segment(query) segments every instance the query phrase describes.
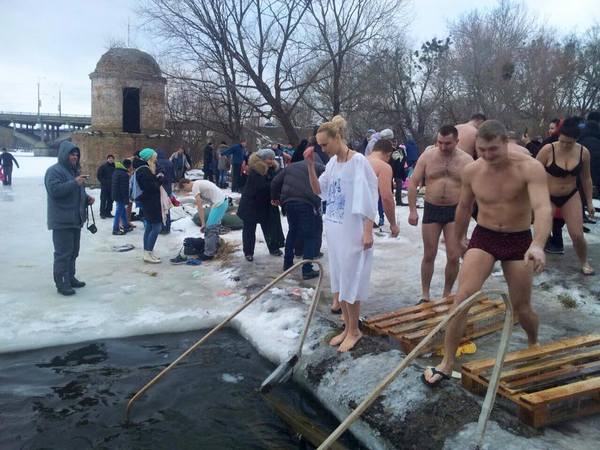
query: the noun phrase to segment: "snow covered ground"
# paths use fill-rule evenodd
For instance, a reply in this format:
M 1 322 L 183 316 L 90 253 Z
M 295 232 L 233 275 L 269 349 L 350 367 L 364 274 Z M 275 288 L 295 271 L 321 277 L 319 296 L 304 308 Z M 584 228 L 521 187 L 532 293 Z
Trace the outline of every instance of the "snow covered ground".
M 174 222 L 170 236 L 159 236 L 156 251 L 165 261 L 159 265 L 143 264 L 141 257 L 142 230 L 139 221 L 135 231 L 125 236 L 111 236 L 112 220 L 99 220 L 98 204 L 94 205 L 99 232 L 93 236 L 83 228 L 81 251 L 78 261 L 78 277 L 89 284 L 72 297 L 57 295 L 52 280 L 52 235 L 46 228 L 46 204 L 42 173 L 56 158 L 18 157 L 21 169 L 15 169 L 12 189 L 0 187 L 0 240 L 2 252 L 0 303 L 0 353 L 114 337 L 182 331 L 209 327 L 217 323 L 280 272 L 282 259 L 270 257 L 259 232 L 254 264 L 245 262 L 239 250 L 228 268 L 215 261 L 198 266 L 172 266 L 166 260 L 177 253 L 184 237 L 200 235 L 189 217 Z M 323 304 L 308 337 L 300 370 L 296 372 L 296 379 L 316 394 L 327 407 L 341 418 L 404 356 L 381 339 L 367 339 L 356 354 L 339 355 L 324 342 L 340 320 L 327 314 L 327 305 Z M 535 281 L 534 303 L 541 317 L 541 341 L 597 331 L 600 303 L 591 293 L 600 291 L 600 283 L 593 277 L 584 279 L 576 273 L 571 247 L 565 257 L 549 257 L 549 271 Z M 270 292 L 236 318 L 232 325 L 264 355 L 277 364 L 295 350 L 312 292 L 312 284 L 292 278 Z M 420 229 L 407 225 L 408 209 L 399 207 L 397 211 L 402 237 L 377 236 L 371 299 L 363 304 L 364 316 L 415 303 L 420 293 L 419 270 L 422 248 Z M 492 440 L 488 448 L 501 448 L 508 439 L 518 448 L 593 449 L 600 438 L 600 419 L 590 418 L 557 429 L 550 428 L 533 437 L 523 438 L 510 427 L 490 428 Z M 428 391 L 416 380 L 425 361 L 421 361 L 393 383 L 380 404 L 383 412 L 378 420 L 381 424 L 393 417 L 406 427 L 413 411 L 446 395 Z M 494 353 L 498 336 L 493 335 L 477 341 L 478 353 L 471 358 L 480 358 Z M 438 256 L 432 289 L 435 296 L 441 293 L 444 262 L 443 244 Z M 372 448 L 383 448 L 376 432 L 361 421 L 356 428 Z M 600 265 L 599 224 L 586 237 L 591 245 L 592 264 Z M 459 399 L 469 399 L 469 408 L 477 414 L 479 400 L 454 385 L 450 391 L 457 406 Z M 457 437 L 448 435 L 447 448 L 461 448 L 473 429 L 469 424 Z M 566 310 L 557 297 L 562 292 L 573 294 L 578 307 Z M 524 334 L 516 327 L 511 348 L 521 348 L 525 341 Z M 111 247 L 128 242 L 136 246 L 132 252 L 117 253 Z M 490 278 L 487 287 L 504 287 L 503 279 L 498 276 Z M 223 236 L 231 243 L 241 243 L 241 231 Z M 91 194 L 99 198 L 99 192 L 91 190 Z

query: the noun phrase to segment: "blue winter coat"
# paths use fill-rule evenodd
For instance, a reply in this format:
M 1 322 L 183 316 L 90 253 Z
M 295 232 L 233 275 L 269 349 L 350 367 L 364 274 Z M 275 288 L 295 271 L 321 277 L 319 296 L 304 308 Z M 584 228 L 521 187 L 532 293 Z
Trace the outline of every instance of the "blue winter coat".
M 47 225 L 49 230 L 75 228 L 81 228 L 86 221 L 88 197 L 83 186 L 79 186 L 75 180 L 80 174 L 79 158 L 75 167 L 69 164 L 69 152 L 75 150 L 80 158 L 80 149 L 68 141 L 63 141 L 59 147 L 58 156 L 58 162 L 47 169 L 44 180 L 47 193 Z
M 233 164 L 240 165 L 244 162 L 245 158 L 245 152 L 244 147 L 240 144 L 236 144 L 225 150 L 220 155 L 228 156 L 232 156 L 231 163 Z

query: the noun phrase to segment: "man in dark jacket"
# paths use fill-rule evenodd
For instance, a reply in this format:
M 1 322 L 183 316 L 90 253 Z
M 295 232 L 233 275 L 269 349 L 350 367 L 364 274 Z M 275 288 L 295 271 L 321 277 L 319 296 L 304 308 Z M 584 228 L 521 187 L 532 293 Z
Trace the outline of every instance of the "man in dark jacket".
M 100 206 L 100 216 L 102 219 L 107 218 L 112 218 L 112 203 L 113 203 L 111 194 L 112 176 L 115 169 L 114 156 L 110 154 L 106 157 L 106 162 L 99 167 L 97 171 L 97 178 L 101 185 Z
M 210 181 L 214 183 L 215 182 L 214 177 L 213 164 L 214 154 L 214 150 L 210 141 L 205 147 L 203 151 L 203 165 L 204 179 Z
M 238 144 L 232 146 L 220 154 L 226 156 L 231 156 L 232 185 L 232 192 L 241 192 L 241 167 L 245 159 L 246 155 L 246 140 L 244 139 Z
M 89 175 L 80 175 L 80 149 L 68 141 L 64 141 L 60 145 L 58 155 L 58 162 L 47 169 L 44 180 L 47 193 L 47 221 L 48 229 L 52 230 L 54 249 L 54 258 L 53 273 L 58 293 L 65 295 L 71 295 L 75 294 L 74 288 L 82 287 L 86 284 L 75 277 L 76 269 L 76 259 L 79 253 L 81 229 L 87 218 L 87 205 L 94 204 L 94 198 L 86 194 L 84 184 Z
M 588 113 L 587 121 L 579 139 L 579 143 L 588 149 L 590 153 L 590 162 L 592 179 L 596 194 L 598 197 L 600 194 L 600 112 L 596 111 Z
M 17 168 L 20 168 L 18 163 L 12 154 L 8 152 L 6 148 L 2 148 L 2 152 L 0 155 L 0 167 L 1 165 L 4 173 L 3 185 L 12 185 L 12 179 L 13 161 L 15 165 L 16 163 Z
M 129 169 L 131 166 L 131 160 L 126 159 L 121 162 L 117 162 L 115 165 L 115 171 L 113 172 L 111 188 L 112 199 L 116 204 L 116 209 L 113 224 L 112 235 L 123 235 L 127 232 L 132 230 L 128 222 L 126 208 L 129 202 Z
M 303 254 L 305 259 L 314 259 L 318 256 L 320 236 L 323 226 L 319 226 L 321 210 L 321 199 L 313 193 L 310 185 L 307 162 L 303 160 L 287 166 L 277 174 L 271 183 L 271 198 L 273 203 L 277 205 L 282 204 L 286 209 L 289 228 L 285 243 L 284 263 L 283 270 L 287 270 L 293 265 L 294 255 L 294 246 L 298 239 L 303 240 Z M 320 273 L 314 270 L 312 264 L 303 264 L 302 273 L 305 280 L 317 277 Z M 315 167 L 319 176 L 325 169 L 319 157 L 315 154 Z
M 177 181 L 185 177 L 185 172 L 191 168 L 191 165 L 185 152 L 183 147 L 179 147 L 176 152 L 173 153 L 169 159 L 172 162 L 174 170 L 174 180 Z
M 175 180 L 175 173 L 173 164 L 166 156 L 166 152 L 161 149 L 157 149 L 157 160 L 156 167 L 157 175 L 162 173 L 161 185 L 165 190 L 169 197 L 171 197 L 172 193 L 173 184 Z M 166 222 L 162 224 L 161 234 L 169 234 L 171 225 L 170 214 L 171 213 L 167 212 Z

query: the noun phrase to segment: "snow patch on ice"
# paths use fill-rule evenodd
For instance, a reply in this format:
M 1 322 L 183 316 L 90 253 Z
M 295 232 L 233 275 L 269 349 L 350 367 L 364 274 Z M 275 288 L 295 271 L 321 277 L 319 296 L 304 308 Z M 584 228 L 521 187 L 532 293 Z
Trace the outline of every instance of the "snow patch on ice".
M 223 373 L 221 377 L 222 381 L 229 383 L 236 384 L 244 380 L 244 376 L 241 374 L 233 374 Z

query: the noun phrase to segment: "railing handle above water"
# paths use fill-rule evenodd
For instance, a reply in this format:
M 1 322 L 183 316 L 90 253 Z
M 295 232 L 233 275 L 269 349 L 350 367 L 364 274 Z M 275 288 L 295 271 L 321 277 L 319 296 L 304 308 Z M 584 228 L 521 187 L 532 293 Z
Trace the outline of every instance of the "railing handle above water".
M 305 325 L 301 339 L 299 349 L 299 353 L 301 351 L 310 322 L 316 308 L 317 301 L 320 293 L 323 275 L 323 266 L 321 262 L 313 260 L 303 260 L 296 263 L 269 283 L 250 299 L 245 302 L 226 318 L 198 341 L 189 348 L 169 365 L 160 372 L 150 381 L 139 390 L 127 403 L 125 418 L 128 422 L 131 408 L 136 401 L 151 387 L 165 375 L 181 361 L 194 351 L 210 337 L 221 329 L 231 321 L 235 317 L 259 298 L 272 287 L 286 277 L 297 268 L 307 263 L 316 264 L 319 268 L 319 275 L 316 289 L 313 295 L 313 299 Z
M 328 449 L 364 412 L 374 401 L 387 386 L 418 356 L 421 351 L 441 329 L 446 327 L 448 322 L 456 316 L 469 308 L 483 297 L 494 295 L 501 296 L 506 306 L 504 323 L 501 340 L 494 367 L 478 422 L 477 432 L 480 436 L 476 445 L 480 448 L 483 441 L 485 431 L 497 391 L 500 374 L 508 346 L 513 326 L 513 312 L 512 305 L 508 297 L 502 290 L 492 290 L 484 292 L 479 291 L 462 302 L 421 341 L 403 360 L 373 391 L 334 431 L 316 450 Z

